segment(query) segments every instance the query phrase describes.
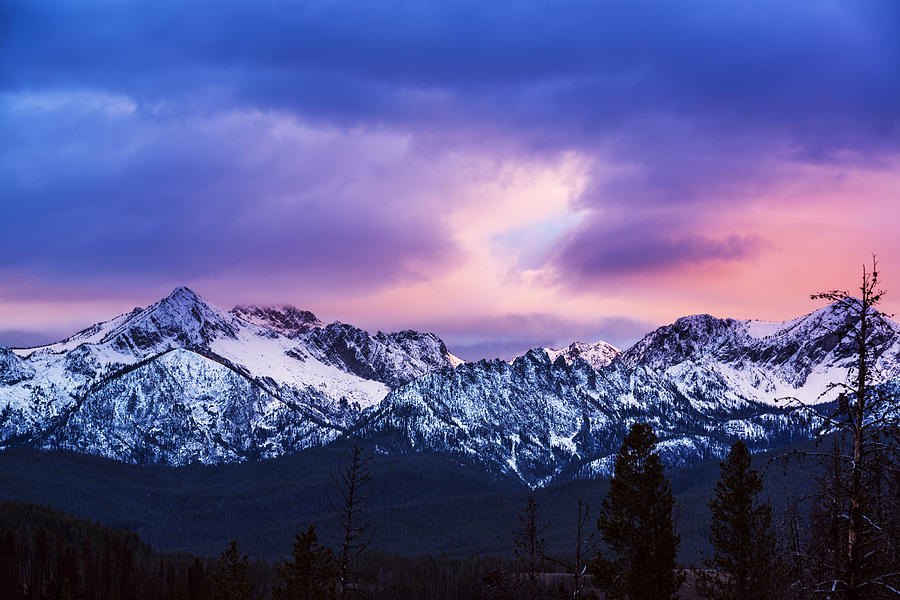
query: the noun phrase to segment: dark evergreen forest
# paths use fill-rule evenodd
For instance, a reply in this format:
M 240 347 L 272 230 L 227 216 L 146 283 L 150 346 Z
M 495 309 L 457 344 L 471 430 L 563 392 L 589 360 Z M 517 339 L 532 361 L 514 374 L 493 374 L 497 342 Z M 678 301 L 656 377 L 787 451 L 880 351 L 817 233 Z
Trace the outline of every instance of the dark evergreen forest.
M 0 510 L 0 535 L 6 584 L 35 591 L 21 598 L 216 598 L 213 583 L 218 561 L 233 538 L 240 553 L 248 555 L 247 572 L 255 598 L 270 598 L 279 563 L 289 555 L 295 535 L 315 524 L 321 545 L 333 545 L 339 534 L 330 473 L 345 448 L 328 447 L 302 455 L 258 463 L 185 468 L 141 467 L 81 455 L 17 450 L 0 453 L 0 495 L 7 500 Z M 511 480 L 497 480 L 435 456 L 372 457 L 373 490 L 366 513 L 376 528 L 370 545 L 359 559 L 359 586 L 368 598 L 491 598 L 491 576 L 516 571 L 515 536 L 520 512 L 532 496 L 539 507 L 540 531 L 547 556 L 560 558 L 541 565 L 544 594 L 557 594 L 565 576 L 554 579 L 548 573 L 565 571 L 563 560 L 573 552 L 578 499 L 598 509 L 609 487 L 609 480 L 571 482 L 532 492 Z M 718 476 L 718 461 L 668 471 L 676 497 L 676 524 L 682 540 L 679 565 L 694 565 L 706 549 L 709 518 L 706 506 Z M 812 482 L 811 473 L 759 455 L 754 459 L 764 472 L 777 511 L 788 507 L 778 499 L 802 495 Z M 597 522 L 592 518 L 585 529 L 591 534 Z
M 346 448 L 321 448 L 304 455 L 260 463 L 185 468 L 139 467 L 82 455 L 15 450 L 0 453 L 0 545 L 0 597 L 13 600 L 137 598 L 194 599 L 244 598 L 222 592 L 222 572 L 240 572 L 252 598 L 269 599 L 300 535 L 312 526 L 323 553 L 336 546 L 340 533 L 330 472 Z M 597 516 L 611 483 L 607 480 L 569 482 L 533 492 L 511 481 L 495 480 L 435 456 L 389 457 L 370 455 L 372 490 L 364 515 L 374 526 L 372 541 L 355 560 L 354 582 L 346 598 L 572 598 L 572 569 L 580 499 L 591 509 L 583 533 L 588 555 L 597 552 Z M 719 461 L 666 471 L 674 493 L 673 523 L 680 540 L 677 569 L 698 568 L 711 553 L 709 504 L 719 479 Z M 764 492 L 760 497 L 772 506 L 773 521 L 782 537 L 811 511 L 817 477 L 828 473 L 790 454 L 816 450 L 812 442 L 751 459 L 761 476 Z M 531 498 L 537 506 L 530 525 L 540 549 L 540 570 L 533 591 L 526 593 L 515 573 L 522 573 L 523 510 Z M 597 589 L 589 574 L 581 581 L 581 597 L 589 598 Z M 226 557 L 230 542 L 234 541 L 232 557 Z M 288 598 L 320 597 L 294 594 Z
M 248 555 L 275 560 L 287 555 L 294 535 L 314 523 L 322 540 L 338 536 L 339 523 L 330 499 L 333 485 L 331 474 L 344 448 L 331 445 L 301 454 L 258 463 L 174 468 L 126 465 L 115 461 L 70 453 L 11 450 L 0 452 L 0 499 L 39 503 L 116 528 L 132 530 L 157 549 L 215 556 L 235 537 Z M 378 528 L 371 549 L 405 556 L 442 555 L 459 558 L 475 555 L 511 555 L 511 533 L 531 491 L 516 481 L 495 479 L 437 456 L 419 455 L 390 457 L 374 455 L 371 462 L 375 486 L 367 507 Z M 718 461 L 668 471 L 676 497 L 678 529 L 682 539 L 679 560 L 687 565 L 699 561 L 699 552 L 707 547 L 708 513 L 706 506 L 718 476 Z M 567 552 L 579 498 L 597 509 L 608 488 L 608 479 L 573 481 L 533 491 L 549 526 L 544 534 L 550 552 Z M 766 494 L 770 494 L 776 514 L 786 506 L 786 497 L 807 494 L 815 474 L 792 463 L 785 468 L 771 454 L 754 456 L 754 463 L 766 474 Z M 805 443 L 791 448 L 813 447 Z

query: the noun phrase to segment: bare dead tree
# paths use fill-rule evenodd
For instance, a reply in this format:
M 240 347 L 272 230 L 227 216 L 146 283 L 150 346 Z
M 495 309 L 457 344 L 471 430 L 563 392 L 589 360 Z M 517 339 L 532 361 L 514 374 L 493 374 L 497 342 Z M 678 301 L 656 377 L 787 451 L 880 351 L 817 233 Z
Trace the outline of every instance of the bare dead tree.
M 342 535 L 338 540 L 337 558 L 338 562 L 338 592 L 341 599 L 350 598 L 353 587 L 350 581 L 355 574 L 353 570 L 359 556 L 370 544 L 374 533 L 373 524 L 364 516 L 367 500 L 373 492 L 371 471 L 369 465 L 369 458 L 358 439 L 354 439 L 353 446 L 339 459 L 337 471 L 331 475 L 338 495 L 332 502 L 340 517 Z
M 546 543 L 542 535 L 549 525 L 544 523 L 539 512 L 539 506 L 535 501 L 533 497 L 529 497 L 526 506 L 518 517 L 520 528 L 513 532 L 514 540 L 514 552 L 521 571 L 520 577 L 517 581 L 524 589 L 516 596 L 533 600 L 538 597 L 540 584 L 540 577 L 543 564 L 546 559 Z
M 882 487 L 889 484 L 897 470 L 897 430 L 900 419 L 900 406 L 895 395 L 886 387 L 878 371 L 878 359 L 892 344 L 886 343 L 882 316 L 876 309 L 885 293 L 880 287 L 877 263 L 874 257 L 870 269 L 864 265 L 858 298 L 843 290 L 833 290 L 811 296 L 834 303 L 842 320 L 833 334 L 851 345 L 854 360 L 846 381 L 831 384 L 824 393 L 837 398 L 836 402 L 812 404 L 790 399 L 788 405 L 817 425 L 817 439 L 836 438 L 830 451 L 797 452 L 802 455 L 818 457 L 830 471 L 820 482 L 818 526 L 812 529 L 822 534 L 826 525 L 828 533 L 819 542 L 837 544 L 827 553 L 828 561 L 816 560 L 812 552 L 802 558 L 817 563 L 804 570 L 808 574 L 817 574 L 806 586 L 810 591 L 830 599 L 863 600 L 900 597 L 900 569 L 898 565 L 896 530 L 897 515 L 895 503 L 885 501 Z
M 565 569 L 568 574 L 572 575 L 573 581 L 572 598 L 581 598 L 582 586 L 582 580 L 587 571 L 588 564 L 596 553 L 596 537 L 592 534 L 588 535 L 586 527 L 590 513 L 589 505 L 579 498 L 577 502 L 577 506 L 574 553 L 561 558 L 557 558 L 550 556 L 545 557 L 548 561 Z
M 775 574 L 780 588 L 777 598 L 781 600 L 801 600 L 805 594 L 800 584 L 804 579 L 805 567 L 808 561 L 804 539 L 809 533 L 807 524 L 800 506 L 805 499 L 793 497 L 776 525 L 776 555 L 784 560 L 776 561 L 777 570 Z
M 578 598 L 581 594 L 581 580 L 586 573 L 588 561 L 592 558 L 596 551 L 595 544 L 595 539 L 593 534 L 587 537 L 585 527 L 589 519 L 590 511 L 589 506 L 579 498 L 577 502 L 578 506 L 576 525 L 576 543 L 571 572 L 573 575 L 573 598 Z

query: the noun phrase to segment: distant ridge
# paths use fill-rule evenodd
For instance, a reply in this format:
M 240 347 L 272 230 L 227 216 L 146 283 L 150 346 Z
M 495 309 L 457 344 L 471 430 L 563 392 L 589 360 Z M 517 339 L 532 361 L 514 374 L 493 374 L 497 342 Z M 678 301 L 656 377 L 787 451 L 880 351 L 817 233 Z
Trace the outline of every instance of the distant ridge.
M 534 349 L 510 363 L 498 360 L 465 364 L 455 370 L 430 373 L 397 390 L 364 413 L 360 430 L 394 451 L 438 452 L 481 463 L 495 473 L 516 476 L 534 487 L 562 479 L 610 473 L 614 455 L 629 425 L 637 420 L 651 423 L 661 439 L 660 448 L 669 465 L 688 464 L 705 458 L 722 456 L 733 441 L 744 438 L 755 452 L 808 438 L 815 427 L 784 411 L 784 398 L 793 397 L 812 403 L 833 401 L 837 392 L 829 384 L 845 380 L 855 358 L 852 340 L 835 333 L 845 326 L 846 314 L 831 305 L 799 318 L 780 323 L 715 318 L 708 315 L 688 316 L 652 332 L 622 354 L 608 348 L 597 368 L 580 355 L 578 344 L 561 351 Z M 881 314 L 872 321 L 871 340 L 885 385 L 900 387 L 900 326 Z

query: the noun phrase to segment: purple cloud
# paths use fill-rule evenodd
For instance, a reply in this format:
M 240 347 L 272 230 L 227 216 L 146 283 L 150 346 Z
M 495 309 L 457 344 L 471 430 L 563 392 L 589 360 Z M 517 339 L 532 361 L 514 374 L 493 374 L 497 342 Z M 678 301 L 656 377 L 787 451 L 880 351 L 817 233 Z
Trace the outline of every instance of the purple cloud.
M 773 2 L 737 3 L 694 0 L 675 4 L 655 1 L 530 3 L 456 1 L 422 5 L 375 2 L 351 7 L 339 2 L 196 2 L 188 4 L 172 0 L 153 3 L 58 2 L 44 5 L 23 1 L 10 4 L 2 73 L 5 89 L 88 87 L 122 93 L 139 99 L 187 102 L 193 98 L 214 96 L 222 103 L 293 110 L 306 117 L 346 124 L 385 124 L 417 131 L 425 124 L 452 132 L 462 126 L 517 137 L 537 147 L 594 146 L 603 135 L 627 133 L 639 120 L 664 115 L 711 130 L 786 136 L 800 149 L 814 154 L 882 145 L 897 149 L 899 83 L 891 75 L 900 64 L 900 10 L 889 0 L 864 3 Z
M 550 257 L 550 261 L 568 284 L 587 285 L 613 277 L 628 275 L 642 275 L 715 261 L 737 261 L 754 258 L 771 244 L 757 235 L 728 234 L 714 238 L 692 232 L 691 228 L 702 228 L 702 225 L 685 223 L 680 215 L 666 214 L 657 218 L 637 217 L 625 215 L 618 221 L 600 216 L 595 217 L 562 238 Z
M 0 271 L 8 281 L 119 282 L 150 287 L 226 277 L 247 283 L 286 278 L 347 294 L 445 273 L 460 257 L 442 198 L 455 176 L 441 172 L 443 156 L 479 151 L 503 160 L 523 157 L 551 160 L 573 151 L 591 164 L 588 189 L 574 203 L 588 214 L 580 227 L 562 238 L 547 259 L 562 281 L 576 286 L 601 284 L 609 275 L 663 270 L 710 260 L 736 261 L 759 255 L 769 243 L 756 233 L 733 228 L 712 233 L 702 227 L 709 214 L 750 202 L 747 188 L 771 186 L 782 160 L 842 165 L 877 162 L 900 154 L 900 7 L 893 0 L 822 2 L 638 1 L 371 3 L 313 2 L 108 2 L 67 0 L 49 3 L 6 2 L 0 32 L 0 191 L 5 217 L 0 224 Z M 24 285 L 8 284 L 2 294 L 23 294 Z M 44 107 L 20 107 L 28 97 L 40 99 Z M 291 121 L 320 133 L 293 131 Z
M 405 169 L 417 160 L 407 156 L 406 141 L 398 136 L 307 129 L 290 118 L 240 111 L 186 120 L 185 127 L 155 122 L 153 115 L 125 105 L 118 114 L 107 106 L 117 100 L 103 97 L 62 97 L 59 106 L 41 107 L 53 99 L 27 97 L 8 99 L 0 125 L 16 134 L 0 144 L 3 197 L 10 199 L 1 226 L 0 269 L 10 277 L 3 294 L 16 295 L 15 275 L 26 290 L 23 273 L 61 283 L 130 281 L 154 289 L 203 277 L 255 280 L 270 278 L 307 279 L 311 284 L 346 290 L 376 287 L 423 276 L 418 270 L 440 271 L 454 263 L 455 244 L 427 201 L 410 207 L 407 200 L 434 186 L 430 178 L 445 175 L 439 171 L 417 178 L 406 177 Z M 84 141 L 82 128 L 93 130 L 91 142 Z

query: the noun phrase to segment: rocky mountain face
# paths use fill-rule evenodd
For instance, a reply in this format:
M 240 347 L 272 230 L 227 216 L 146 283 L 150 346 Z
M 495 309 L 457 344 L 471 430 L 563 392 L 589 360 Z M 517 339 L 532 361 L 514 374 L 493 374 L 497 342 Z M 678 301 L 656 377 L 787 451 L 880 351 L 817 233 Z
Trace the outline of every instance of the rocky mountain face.
M 230 312 L 243 319 L 295 339 L 309 352 L 322 362 L 358 376 L 364 379 L 378 381 L 392 388 L 399 387 L 428 372 L 444 368 L 451 368 L 463 362 L 448 351 L 443 341 L 434 334 L 408 330 L 391 333 L 377 332 L 374 336 L 355 326 L 337 322 L 325 326 L 313 313 L 290 306 L 262 307 L 237 306 Z
M 458 456 L 461 460 L 478 463 L 499 474 L 515 476 L 536 487 L 561 478 L 610 473 L 612 457 L 632 422 L 650 422 L 662 441 L 663 452 L 670 465 L 684 464 L 719 455 L 735 440 L 742 437 L 756 451 L 807 437 L 810 430 L 780 408 L 750 400 L 720 408 L 714 402 L 719 396 L 714 389 L 700 397 L 686 395 L 675 380 L 644 367 L 630 368 L 618 360 L 597 371 L 580 358 L 570 364 L 561 359 L 552 362 L 544 350 L 536 349 L 510 363 L 498 360 L 466 364 L 451 372 L 430 373 L 390 393 L 381 404 L 366 411 L 359 432 L 376 440 L 381 447 L 392 452 L 417 451 L 442 452 Z
M 719 319 L 704 315 L 686 317 L 652 332 L 624 353 L 603 342 L 573 344 L 561 350 L 535 349 L 509 363 L 500 360 L 461 363 L 436 335 L 411 331 L 371 334 L 345 323 L 322 324 L 312 313 L 291 307 L 238 307 L 227 313 L 181 287 L 164 300 L 93 326 L 53 345 L 27 349 L 0 349 L 0 449 L 15 446 L 68 449 L 138 463 L 190 464 L 266 459 L 328 442 L 351 431 L 370 438 L 383 453 L 437 452 L 538 487 L 562 479 L 608 473 L 621 438 L 634 421 L 650 422 L 658 433 L 666 461 L 676 465 L 722 455 L 733 440 L 743 438 L 756 451 L 810 436 L 811 426 L 784 411 L 784 396 L 817 403 L 833 400 L 832 383 L 846 380 L 854 352 L 847 334 L 848 314 L 834 305 L 782 324 Z M 878 315 L 870 337 L 883 383 L 900 390 L 900 325 Z
M 13 385 L 25 380 L 30 379 L 35 376 L 34 370 L 23 360 L 17 355 L 7 348 L 0 347 L 0 385 Z
M 593 343 L 587 343 L 576 341 L 564 348 L 560 349 L 556 349 L 544 348 L 552 362 L 561 356 L 567 364 L 572 364 L 577 359 L 581 359 L 587 362 L 590 366 L 596 370 L 602 369 L 608 365 L 623 352 L 621 350 L 604 341 L 600 341 Z
M 186 288 L 178 288 L 168 297 L 147 308 L 136 310 L 88 328 L 61 342 L 44 347 L 18 350 L 0 349 L 0 448 L 16 445 L 69 449 L 131 461 L 173 464 L 212 463 L 273 457 L 330 441 L 355 424 L 362 410 L 381 401 L 391 387 L 372 377 L 359 376 L 335 360 L 323 361 L 318 346 L 308 347 L 302 338 L 283 335 L 317 322 L 298 309 L 247 309 L 245 315 L 255 323 L 213 306 Z M 410 371 L 394 372 L 387 365 L 379 371 L 384 381 L 400 381 Z M 445 365 L 446 357 L 439 355 L 420 361 L 422 365 Z M 277 328 L 267 327 L 261 316 L 277 319 Z M 444 346 L 438 339 L 436 351 Z
M 651 422 L 661 440 L 661 452 L 671 465 L 722 456 L 733 441 L 742 437 L 754 451 L 809 437 L 812 427 L 784 410 L 787 396 L 811 403 L 832 401 L 836 393 L 829 384 L 846 380 L 854 352 L 847 334 L 848 314 L 833 305 L 798 319 L 782 323 L 717 319 L 706 315 L 687 317 L 652 332 L 627 351 L 596 369 L 580 356 L 571 361 L 562 351 L 554 357 L 539 348 L 512 362 L 483 361 L 429 374 L 395 391 L 365 413 L 359 431 L 376 439 L 387 451 L 431 451 L 455 454 L 462 460 L 483 464 L 494 472 L 516 476 L 534 487 L 562 478 L 611 472 L 614 453 L 632 422 Z M 878 316 L 871 336 L 883 382 L 895 381 L 900 375 L 900 329 L 896 323 Z
M 463 362 L 448 351 L 442 340 L 432 333 L 425 333 L 409 330 L 393 333 L 379 332 L 374 336 L 356 327 L 341 323 L 333 323 L 325 327 L 309 331 L 301 337 L 309 351 L 321 361 L 363 378 L 379 381 L 393 388 L 404 385 L 426 373 L 442 369 L 451 369 Z
M 706 314 L 682 318 L 649 334 L 622 355 L 621 360 L 629 367 L 643 366 L 664 373 L 686 393 L 698 395 L 705 389 L 729 390 L 722 395 L 729 402 L 748 400 L 771 403 L 780 398 L 796 398 L 808 404 L 833 400 L 837 392 L 828 388 L 831 383 L 845 381 L 854 361 L 855 350 L 848 334 L 854 323 L 853 314 L 858 306 L 830 305 L 802 317 L 781 323 L 713 318 Z M 900 325 L 873 310 L 868 344 L 878 358 L 876 365 L 881 382 L 900 378 Z
M 232 309 L 231 313 L 246 321 L 274 331 L 288 337 L 296 337 L 311 330 L 325 326 L 311 311 L 302 310 L 290 305 L 285 305 L 270 307 L 264 307 L 240 305 Z

